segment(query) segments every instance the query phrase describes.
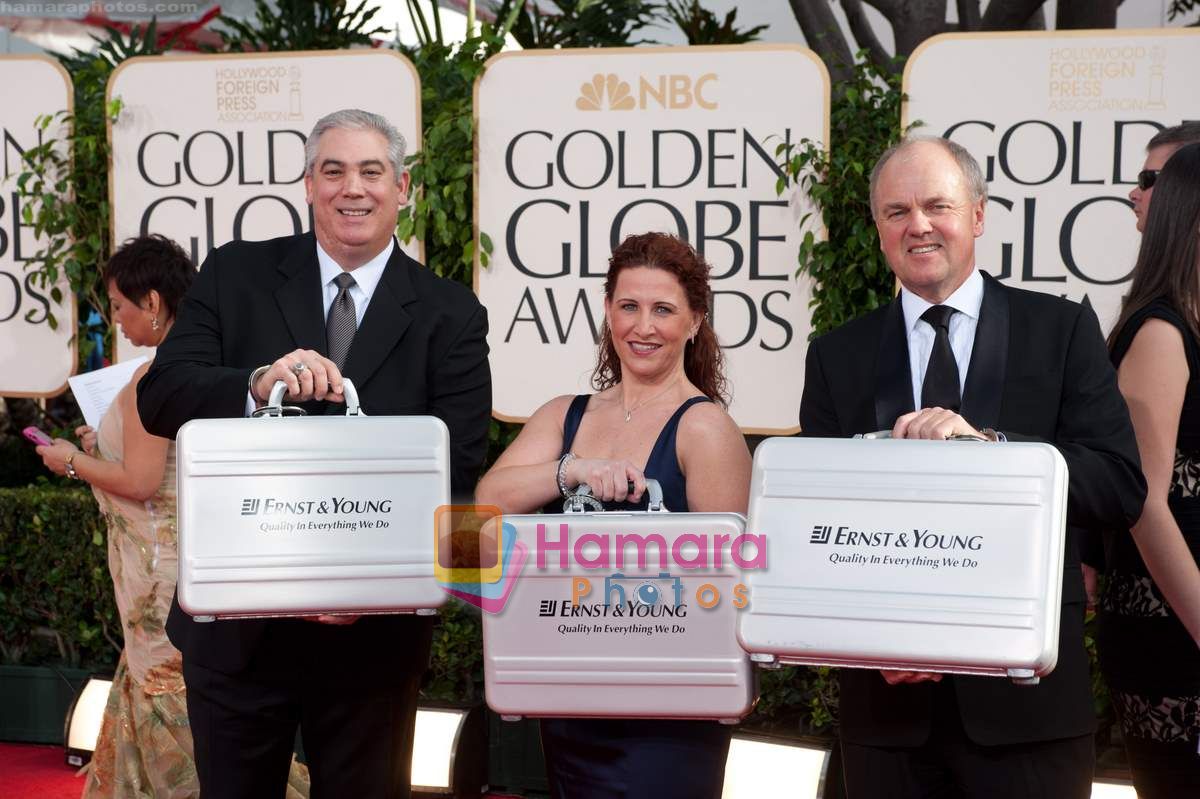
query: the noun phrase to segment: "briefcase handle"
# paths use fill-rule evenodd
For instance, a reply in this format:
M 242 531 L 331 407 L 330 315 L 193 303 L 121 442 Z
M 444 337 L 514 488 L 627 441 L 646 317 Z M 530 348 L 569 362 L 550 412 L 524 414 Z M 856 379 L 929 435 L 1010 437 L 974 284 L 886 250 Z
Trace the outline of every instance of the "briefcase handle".
M 891 430 L 882 430 L 861 434 L 857 434 L 852 437 L 855 439 L 874 440 L 891 439 L 893 438 Z M 977 441 L 990 443 L 989 439 L 983 436 L 966 434 L 952 436 L 945 440 L 958 441 Z
M 580 483 L 572 494 L 566 498 L 563 509 L 564 513 L 582 513 L 589 510 L 596 511 L 602 511 L 603 507 L 598 499 L 591 495 L 591 488 L 585 483 Z M 661 487 L 656 479 L 646 479 L 649 512 L 666 512 L 667 510 L 663 505 L 663 495 Z
M 277 418 L 277 417 L 306 415 L 304 409 L 294 406 L 282 406 L 283 398 L 287 390 L 287 383 L 281 380 L 277 380 L 272 387 L 267 404 L 262 408 L 255 410 L 252 415 L 256 418 L 261 417 Z M 366 414 L 361 410 L 357 391 L 352 382 L 349 378 L 343 378 L 343 390 L 346 406 L 346 416 L 365 416 Z

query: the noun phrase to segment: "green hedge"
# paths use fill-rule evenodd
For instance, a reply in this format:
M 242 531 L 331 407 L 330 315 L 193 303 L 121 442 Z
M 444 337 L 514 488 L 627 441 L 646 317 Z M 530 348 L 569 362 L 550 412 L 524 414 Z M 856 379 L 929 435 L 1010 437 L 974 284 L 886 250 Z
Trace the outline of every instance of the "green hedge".
M 91 492 L 82 486 L 45 484 L 18 488 L 0 488 L 0 665 L 61 665 L 109 670 L 114 667 L 123 641 L 108 568 L 106 526 Z M 445 701 L 482 700 L 482 667 L 479 613 L 454 601 L 443 610 L 434 638 L 426 696 Z
M 36 481 L 38 477 L 47 474 L 41 459 L 36 453 L 32 445 L 19 435 L 0 436 L 0 487 L 12 487 L 25 486 Z
M 0 659 L 7 664 L 60 663 L 75 667 L 110 667 L 114 664 L 122 642 L 107 565 L 105 526 L 92 493 L 83 487 L 63 488 L 48 484 L 19 488 L 0 488 Z

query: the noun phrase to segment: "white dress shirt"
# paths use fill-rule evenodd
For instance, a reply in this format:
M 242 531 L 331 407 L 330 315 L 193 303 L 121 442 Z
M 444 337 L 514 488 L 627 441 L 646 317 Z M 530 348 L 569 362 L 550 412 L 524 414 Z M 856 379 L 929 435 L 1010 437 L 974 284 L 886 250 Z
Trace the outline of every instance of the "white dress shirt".
M 356 326 L 361 326 L 365 311 L 377 287 L 387 263 L 397 246 L 394 237 L 383 250 L 369 261 L 351 272 L 355 280 L 355 285 L 349 288 L 348 292 L 354 301 L 356 317 Z M 339 289 L 334 279 L 345 270 L 324 250 L 318 242 L 316 246 L 322 289 L 323 314 L 326 319 Z M 258 405 L 248 390 L 245 416 L 250 416 Z
M 356 316 L 356 326 L 361 326 L 365 311 L 382 276 L 384 269 L 396 246 L 393 238 L 388 246 L 380 253 L 366 263 L 350 272 L 355 280 L 355 285 L 349 288 L 348 292 L 354 301 Z M 328 317 L 330 308 L 339 290 L 335 280 L 344 270 L 317 242 L 317 256 L 323 290 L 322 296 L 324 318 Z
M 958 369 L 961 395 L 964 390 L 983 298 L 984 284 L 981 274 L 976 268 L 961 286 L 941 304 L 959 311 L 951 317 L 949 325 L 949 339 Z M 906 329 L 913 391 L 914 409 L 920 410 L 922 388 L 935 336 L 934 327 L 921 319 L 922 314 L 934 304 L 901 287 L 901 301 Z

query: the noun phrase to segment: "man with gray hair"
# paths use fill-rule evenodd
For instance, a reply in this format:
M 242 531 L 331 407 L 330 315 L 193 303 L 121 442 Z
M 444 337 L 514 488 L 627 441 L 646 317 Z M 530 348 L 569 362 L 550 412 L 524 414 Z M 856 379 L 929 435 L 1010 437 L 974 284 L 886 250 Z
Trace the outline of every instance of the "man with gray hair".
M 138 388 L 138 411 L 148 432 L 171 439 L 189 419 L 240 416 L 264 404 L 276 380 L 287 383 L 289 400 L 314 414 L 343 413 L 343 376 L 352 379 L 364 411 L 371 415 L 433 414 L 450 429 L 451 487 L 456 496 L 471 493 L 485 454 L 491 402 L 486 313 L 468 287 L 440 278 L 402 253 L 394 238 L 398 212 L 408 199 L 409 175 L 403 170 L 404 140 L 381 115 L 346 109 L 321 118 L 306 141 L 305 189 L 314 224 L 311 233 L 258 242 L 233 241 L 211 252 L 181 306 L 178 319 Z M 309 759 L 313 796 L 407 798 L 418 687 L 428 662 L 432 620 L 414 616 L 327 617 L 196 622 L 174 603 L 167 624 L 168 637 L 181 650 L 198 776 L 204 797 L 257 799 L 283 798 L 297 727 Z
M 979 799 L 1087 799 L 1091 790 L 1094 721 L 1087 656 L 1083 644 L 1084 592 L 1074 529 L 1128 525 L 1139 516 L 1146 491 L 1129 417 L 1093 311 L 1057 297 L 1010 288 L 978 271 L 974 243 L 984 230 L 986 186 L 976 160 L 960 146 L 943 138 L 913 137 L 884 152 L 871 176 L 871 204 L 882 250 L 901 287 L 895 301 L 811 342 L 799 419 L 805 436 L 844 437 L 887 428 L 897 438 L 945 439 L 964 434 L 1004 445 L 1009 440 L 1043 441 L 1057 446 L 1069 466 L 1068 522 L 1057 667 L 1036 686 L 1018 686 L 1005 679 L 900 671 L 841 670 L 840 726 L 849 799 L 964 797 Z

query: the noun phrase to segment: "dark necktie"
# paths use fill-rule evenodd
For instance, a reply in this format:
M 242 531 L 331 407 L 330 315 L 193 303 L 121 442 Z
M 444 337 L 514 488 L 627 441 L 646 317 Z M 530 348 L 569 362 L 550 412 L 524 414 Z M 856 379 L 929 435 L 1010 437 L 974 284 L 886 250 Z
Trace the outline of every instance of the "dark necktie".
M 956 310 L 948 306 L 933 305 L 922 314 L 921 319 L 933 327 L 935 335 L 927 366 L 921 393 L 921 408 L 941 407 L 955 412 L 959 412 L 961 401 L 959 373 L 949 338 L 949 322 Z
M 326 327 L 328 355 L 338 368 L 342 370 L 357 327 L 355 303 L 348 290 L 357 283 L 350 274 L 344 272 L 334 278 L 339 290 L 329 310 Z

